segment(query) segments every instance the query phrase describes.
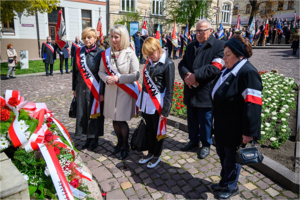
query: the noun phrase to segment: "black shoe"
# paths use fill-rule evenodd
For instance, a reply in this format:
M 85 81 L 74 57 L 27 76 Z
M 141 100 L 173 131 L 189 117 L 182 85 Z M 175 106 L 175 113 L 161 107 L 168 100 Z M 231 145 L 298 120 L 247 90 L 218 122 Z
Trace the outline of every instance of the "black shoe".
M 70 74 L 70 72 L 66 72 L 66 74 Z
M 13 76 L 12 78 L 17 78 Z
M 85 143 L 82 147 L 82 149 L 87 149 L 85 148 L 89 147 L 90 144 L 92 140 L 91 138 L 87 138 L 86 142 Z
M 61 72 L 61 75 L 63 75 L 63 72 Z
M 49 76 L 49 74 L 46 74 L 46 76 Z
M 217 195 L 218 197 L 223 199 L 227 199 L 238 194 L 239 194 L 239 190 L 238 187 L 232 191 L 227 190 L 229 189 L 223 190 L 217 193 Z
M 188 151 L 193 149 L 200 146 L 199 145 L 198 143 L 190 143 L 189 141 L 189 143 L 180 149 L 183 151 Z
M 208 147 L 201 147 L 203 148 L 199 149 L 198 154 L 198 158 L 203 159 L 207 157 L 208 156 L 210 152 L 210 148 Z
M 125 159 L 128 155 L 129 150 L 121 150 L 121 153 L 119 159 L 121 160 Z
M 10 79 L 10 77 L 6 77 L 6 79 Z
M 219 191 L 227 189 L 227 187 L 223 187 L 218 184 L 212 184 L 211 186 L 212 190 L 217 191 Z
M 121 150 L 121 145 L 118 144 L 120 143 L 118 143 L 115 148 L 112 154 L 116 154 L 120 152 Z
M 52 72 L 50 75 L 51 76 L 53 76 Z
M 94 141 L 91 143 L 91 148 L 90 146 L 91 150 L 94 150 L 98 145 L 98 138 L 96 138 L 92 140 Z

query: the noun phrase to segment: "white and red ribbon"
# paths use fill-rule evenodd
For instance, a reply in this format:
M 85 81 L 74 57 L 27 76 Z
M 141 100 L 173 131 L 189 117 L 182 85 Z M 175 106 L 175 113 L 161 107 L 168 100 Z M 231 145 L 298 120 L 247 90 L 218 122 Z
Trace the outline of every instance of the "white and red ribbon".
M 248 88 L 243 91 L 242 95 L 245 100 L 245 102 L 248 102 L 260 105 L 262 105 L 262 100 L 261 91 L 254 89 Z
M 219 69 L 219 70 L 223 70 L 222 69 L 225 64 L 224 60 L 221 58 L 215 58 L 214 60 L 213 58 L 212 65 L 213 65 Z
M 47 44 L 45 41 L 44 43 L 52 52 L 53 54 L 54 52 L 54 50 L 52 46 Z
M 163 105 L 162 99 L 161 98 L 161 94 L 160 92 L 151 78 L 148 71 L 147 71 L 146 67 L 148 63 L 149 59 L 148 59 L 143 70 L 143 78 L 145 85 L 146 88 L 149 95 L 150 96 L 153 103 L 156 108 L 157 111 L 160 116 L 158 128 L 157 133 L 157 137 L 158 141 L 166 137 L 167 127 L 166 128 L 167 123 L 167 119 L 166 116 L 164 120 L 161 119 L 161 113 Z

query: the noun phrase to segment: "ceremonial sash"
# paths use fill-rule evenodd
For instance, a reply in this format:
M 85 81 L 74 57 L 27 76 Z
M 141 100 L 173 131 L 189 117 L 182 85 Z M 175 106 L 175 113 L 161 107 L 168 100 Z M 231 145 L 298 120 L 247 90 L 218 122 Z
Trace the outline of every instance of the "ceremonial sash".
M 83 79 L 87 86 L 90 90 L 93 95 L 94 98 L 91 110 L 90 118 L 96 119 L 99 115 L 100 117 L 100 106 L 101 102 L 99 100 L 100 80 L 98 83 L 97 81 L 87 65 L 86 62 L 85 52 L 84 51 L 81 55 L 80 53 L 81 49 L 85 47 L 84 46 L 82 47 L 77 49 L 76 51 L 76 55 L 77 59 L 76 60 L 79 71 Z
M 77 48 L 75 49 L 82 47 L 76 44 L 76 43 L 71 43 Z
M 115 84 L 127 93 L 136 100 L 138 99 L 139 93 L 141 90 L 141 88 L 138 82 L 136 80 L 133 84 L 129 83 L 125 84 L 121 84 L 117 83 Z M 121 75 L 119 72 L 112 68 L 111 64 L 110 66 L 111 52 L 111 47 L 104 51 L 106 52 L 102 52 L 102 59 L 106 70 L 108 75 L 111 76 L 117 75 L 117 76 Z M 135 113 L 137 118 L 138 111 L 138 107 L 136 107 L 136 111 Z
M 45 41 L 44 43 L 52 52 L 53 54 L 54 52 L 54 50 L 52 46 L 47 44 Z
M 232 32 L 231 32 L 228 38 L 229 40 L 232 36 Z
M 162 40 L 166 43 L 167 43 L 166 39 L 163 38 Z
M 258 35 L 261 31 L 262 30 L 258 30 L 256 34 L 254 35 Z
M 167 129 L 166 124 L 167 126 L 167 119 L 166 117 L 163 121 L 161 118 L 162 105 L 161 98 L 161 94 L 153 81 L 150 76 L 146 68 L 146 67 L 148 63 L 149 59 L 148 59 L 145 65 L 143 72 L 143 78 L 145 85 L 146 88 L 149 95 L 150 96 L 153 103 L 156 108 L 157 111 L 160 116 L 158 128 L 157 133 L 157 140 L 159 141 L 164 138 L 166 137 L 166 133 Z

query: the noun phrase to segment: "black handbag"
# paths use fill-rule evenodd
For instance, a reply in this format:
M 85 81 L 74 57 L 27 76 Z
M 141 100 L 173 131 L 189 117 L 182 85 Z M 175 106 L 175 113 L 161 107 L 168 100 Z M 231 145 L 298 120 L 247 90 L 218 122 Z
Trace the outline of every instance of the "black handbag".
M 255 145 L 255 141 L 253 140 L 252 139 L 252 143 L 251 147 L 246 147 L 246 144 L 239 145 L 237 150 L 236 161 L 236 163 L 238 163 L 242 165 L 252 165 L 260 163 L 262 163 L 262 162 L 264 158 L 260 151 L 258 149 Z M 240 146 L 243 148 L 239 148 Z
M 76 118 L 76 114 L 77 106 L 76 98 L 74 97 L 71 103 L 69 113 L 69 117 L 72 118 Z
M 10 64 L 13 63 L 14 59 L 8 59 L 8 63 Z

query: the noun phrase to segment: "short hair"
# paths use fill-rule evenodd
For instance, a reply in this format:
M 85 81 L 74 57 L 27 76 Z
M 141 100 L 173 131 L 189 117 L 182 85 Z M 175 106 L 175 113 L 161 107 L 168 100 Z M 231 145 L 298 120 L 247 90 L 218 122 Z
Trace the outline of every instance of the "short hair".
M 49 38 L 52 39 L 50 38 L 52 37 L 48 36 L 47 35 L 46 40 Z
M 208 24 L 208 28 L 212 28 L 211 22 L 209 20 L 205 19 L 203 19 L 199 20 L 196 24 L 196 28 L 198 24 L 207 23 Z
M 14 46 L 12 44 L 8 44 L 7 47 L 8 50 L 11 46 Z
M 129 38 L 129 34 L 127 28 L 123 25 L 117 24 L 119 25 L 114 25 L 110 30 L 110 36 L 113 32 L 115 33 L 119 35 L 120 35 L 121 41 L 120 47 L 121 49 L 125 49 L 130 45 Z M 111 41 L 111 37 L 109 41 L 109 42 L 112 49 L 114 50 L 114 48 Z
M 75 41 L 77 37 L 80 38 L 78 37 L 80 36 L 76 36 L 75 39 Z
M 160 55 L 162 55 L 162 50 L 161 45 L 158 39 L 157 39 L 153 37 L 148 37 L 144 42 L 142 48 L 142 52 L 145 56 L 145 58 L 148 54 L 149 55 L 153 53 L 157 50 L 158 50 Z
M 234 38 L 235 38 L 241 42 L 245 49 L 245 56 L 246 58 L 250 58 L 251 57 L 253 53 L 252 52 L 252 46 L 248 38 L 244 37 L 240 34 L 235 34 L 231 37 Z M 237 52 L 230 48 L 233 53 L 237 58 L 241 56 L 241 55 L 237 53 Z M 224 48 L 227 47 L 225 44 Z
M 82 32 L 82 41 L 84 37 L 85 38 L 88 34 L 95 38 L 97 38 L 97 33 L 96 29 L 95 29 L 91 27 L 86 27 Z

